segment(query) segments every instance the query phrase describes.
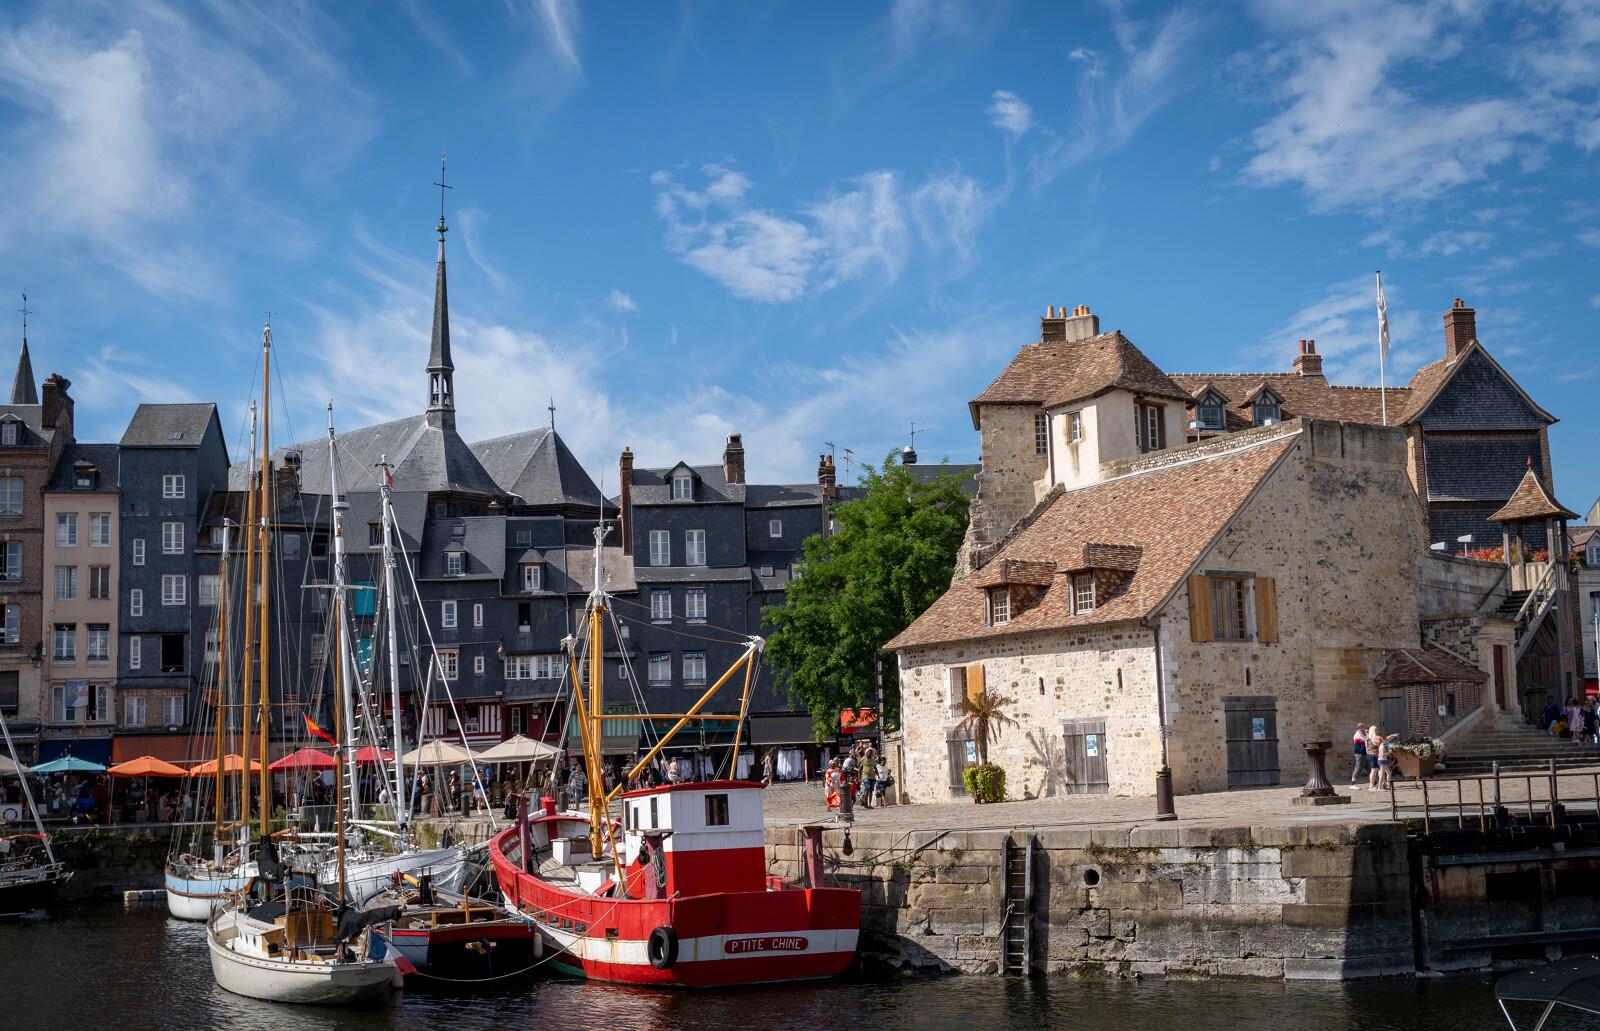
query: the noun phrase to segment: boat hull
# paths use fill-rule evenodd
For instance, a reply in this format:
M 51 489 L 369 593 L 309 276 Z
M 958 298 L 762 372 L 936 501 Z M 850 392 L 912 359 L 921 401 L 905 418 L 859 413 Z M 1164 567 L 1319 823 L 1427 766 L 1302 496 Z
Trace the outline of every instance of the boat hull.
M 525 921 L 514 919 L 423 928 L 390 927 L 373 930 L 423 974 L 441 979 L 471 981 L 506 977 L 529 969 L 539 958 L 541 940 L 538 931 Z
M 418 877 L 429 876 L 436 887 L 446 891 L 458 891 L 465 875 L 466 866 L 464 849 L 453 847 L 402 853 L 346 863 L 346 895 L 354 901 L 361 902 L 392 886 L 396 874 Z M 338 872 L 335 862 L 325 863 L 319 874 L 322 884 L 337 884 Z
M 0 879 L 0 918 L 21 916 L 48 910 L 56 901 L 60 885 L 70 879 L 72 873 L 63 871 L 52 872 L 45 868 L 40 868 L 36 874 L 33 870 L 20 871 L 18 875 Z
M 178 919 L 200 921 L 208 919 L 214 906 L 227 895 L 244 889 L 252 880 L 253 868 L 245 872 L 223 875 L 209 874 L 199 871 L 192 871 L 185 875 L 179 873 L 169 864 L 165 871 L 165 890 L 169 914 Z
M 323 1005 L 347 1005 L 384 999 L 397 988 L 398 977 L 394 964 L 385 962 L 348 963 L 340 964 L 284 961 L 260 958 L 235 952 L 219 941 L 214 929 L 208 929 L 208 943 L 213 973 L 218 986 L 235 994 L 270 1002 Z
M 860 894 L 850 889 L 803 888 L 768 879 L 768 890 L 728 892 L 654 900 L 605 898 L 553 883 L 520 869 L 506 851 L 515 844 L 515 828 L 496 837 L 489 848 L 505 906 L 531 920 L 545 938 L 544 949 L 554 967 L 595 980 L 638 985 L 713 987 L 827 978 L 841 974 L 853 959 L 859 934 Z M 669 963 L 651 962 L 650 939 L 661 928 L 674 940 L 676 957 Z

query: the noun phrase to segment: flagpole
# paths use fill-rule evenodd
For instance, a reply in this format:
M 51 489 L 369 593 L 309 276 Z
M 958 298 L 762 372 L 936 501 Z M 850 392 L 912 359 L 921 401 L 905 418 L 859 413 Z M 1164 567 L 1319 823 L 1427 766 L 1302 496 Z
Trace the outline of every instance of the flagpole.
M 1382 425 L 1387 426 L 1386 382 L 1385 359 L 1388 348 L 1388 336 L 1386 308 L 1381 279 L 1381 269 L 1375 273 L 1377 286 L 1377 303 L 1379 319 L 1380 350 L 1380 404 Z

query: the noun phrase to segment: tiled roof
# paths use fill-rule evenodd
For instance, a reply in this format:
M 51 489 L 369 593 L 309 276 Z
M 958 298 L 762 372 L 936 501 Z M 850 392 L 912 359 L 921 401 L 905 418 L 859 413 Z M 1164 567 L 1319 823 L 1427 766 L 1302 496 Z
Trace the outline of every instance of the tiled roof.
M 1377 684 L 1394 685 L 1446 682 L 1486 682 L 1489 676 L 1478 668 L 1435 644 L 1429 642 L 1417 649 L 1397 649 L 1389 654 L 1382 669 L 1374 679 Z
M 1054 406 L 1088 398 L 1110 389 L 1121 388 L 1156 397 L 1187 399 L 1190 394 L 1167 376 L 1120 332 L 1115 331 L 1076 341 L 1029 344 L 1021 348 L 1003 372 L 973 401 L 973 405 L 1034 403 Z
M 1297 431 L 1261 444 L 1182 464 L 1161 467 L 1060 494 L 1030 524 L 1003 543 L 991 564 L 1008 558 L 1051 563 L 1060 571 L 1082 563 L 1086 549 L 1100 544 L 1142 548 L 1137 566 L 1118 591 L 1089 612 L 1073 616 L 1064 577 L 1059 573 L 1038 603 L 1016 614 L 1007 625 L 988 627 L 985 598 L 973 588 L 972 576 L 962 578 L 887 647 L 897 649 L 948 642 L 1099 625 L 1144 618 L 1162 603 L 1297 439 Z
M 121 447 L 147 446 L 152 447 L 190 448 L 199 446 L 212 420 L 216 418 L 216 405 L 211 403 L 175 403 L 153 404 L 146 403 L 138 406 L 120 442 Z
M 1579 517 L 1561 505 L 1549 495 L 1530 461 L 1528 468 L 1517 488 L 1505 505 L 1487 519 L 1492 522 L 1513 522 L 1521 520 L 1552 518 L 1575 519 Z
M 527 506 L 557 506 L 572 505 L 598 507 L 601 503 L 600 491 L 556 431 L 546 427 L 473 443 L 469 447 L 482 466 L 505 491 L 518 496 Z
M 1024 584 L 1047 587 L 1052 583 L 1056 570 L 1056 563 L 1049 561 L 1032 561 L 1020 559 L 1005 558 L 989 562 L 970 576 L 970 586 L 981 588 L 1013 584 Z
M 1281 415 L 1284 420 L 1299 417 L 1379 425 L 1382 421 L 1382 400 L 1377 387 L 1354 387 L 1329 384 L 1325 378 L 1287 373 L 1174 374 L 1170 377 L 1192 397 L 1198 398 L 1209 385 L 1227 398 L 1226 428 L 1232 430 L 1253 424 L 1252 400 L 1262 387 L 1270 387 L 1281 400 Z M 1386 391 L 1390 425 L 1400 424 L 1400 411 L 1409 403 L 1410 388 L 1392 387 Z

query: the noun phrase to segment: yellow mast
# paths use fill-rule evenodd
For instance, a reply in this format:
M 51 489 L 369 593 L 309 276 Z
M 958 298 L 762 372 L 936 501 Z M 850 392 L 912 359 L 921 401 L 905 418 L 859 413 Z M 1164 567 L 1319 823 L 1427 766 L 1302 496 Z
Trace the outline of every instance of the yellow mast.
M 270 490 L 271 480 L 269 432 L 270 420 L 270 363 L 271 333 L 269 324 L 263 332 L 263 372 L 260 453 L 259 551 L 260 555 L 257 646 L 260 652 L 258 665 L 261 834 L 265 836 L 270 833 L 271 816 L 268 763 L 268 719 L 270 710 L 269 669 L 269 618 L 270 604 L 268 591 L 271 517 Z
M 225 725 L 227 694 L 226 689 L 228 664 L 227 643 L 228 624 L 226 619 L 228 602 L 229 544 L 228 523 L 224 516 L 222 555 L 219 568 L 218 631 L 218 648 L 217 677 L 214 687 L 216 702 L 217 767 L 216 772 L 215 801 L 214 842 L 220 843 L 224 816 L 224 790 L 225 776 L 223 768 Z
M 246 568 L 243 613 L 244 628 L 241 713 L 241 765 L 239 776 L 241 810 L 239 819 L 247 837 L 251 819 L 251 794 L 248 769 L 251 751 L 250 719 L 255 658 L 255 622 L 252 618 L 256 567 L 256 506 L 258 470 L 253 470 L 249 479 L 245 523 L 243 528 L 246 550 Z M 251 403 L 251 462 L 253 466 L 257 432 L 256 404 Z

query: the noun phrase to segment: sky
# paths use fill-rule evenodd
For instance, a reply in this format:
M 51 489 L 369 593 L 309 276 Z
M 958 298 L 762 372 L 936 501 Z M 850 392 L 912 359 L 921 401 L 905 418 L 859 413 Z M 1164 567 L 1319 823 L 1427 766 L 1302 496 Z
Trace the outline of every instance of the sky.
M 1383 270 L 1394 342 L 1386 372 L 1394 385 L 1443 352 L 1442 314 L 1456 296 L 1477 308 L 1480 341 L 1559 422 L 1551 430 L 1559 500 L 1583 512 L 1600 496 L 1600 343 L 1600 2 L 1273 0 L 1227 4 L 961 2 L 579 4 L 565 0 L 250 5 L 216 2 L 9 3 L 0 12 L 0 289 L 16 346 L 25 291 L 34 369 L 72 380 L 80 439 L 116 440 L 139 401 L 216 400 L 231 449 L 242 448 L 266 312 L 276 339 L 274 441 L 321 436 L 328 399 L 346 429 L 424 408 L 441 154 L 447 154 L 451 310 L 459 426 L 470 440 L 543 425 L 550 419 L 608 492 L 625 444 L 643 466 L 717 462 L 726 433 L 742 432 L 751 480 L 807 482 L 831 445 L 845 474 L 914 440 L 923 460 L 975 461 L 978 441 L 965 406 L 1037 331 L 1045 306 L 1086 304 L 1171 373 L 1288 369 L 1300 338 L 1314 338 L 1335 383 L 1378 382 L 1373 272 Z

